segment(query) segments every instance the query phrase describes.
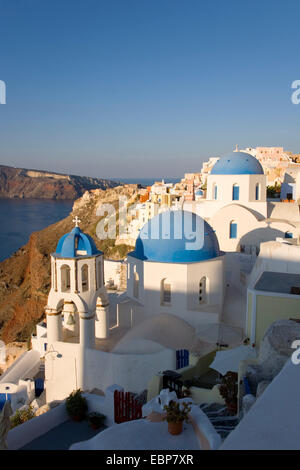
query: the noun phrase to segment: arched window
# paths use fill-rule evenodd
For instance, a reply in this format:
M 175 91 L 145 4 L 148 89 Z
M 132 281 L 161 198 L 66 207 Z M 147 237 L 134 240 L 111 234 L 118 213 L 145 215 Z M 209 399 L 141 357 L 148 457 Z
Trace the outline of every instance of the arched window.
M 63 265 L 61 268 L 61 291 L 64 292 L 70 292 L 71 288 L 71 270 L 69 266 L 67 265 Z
M 82 291 L 84 292 L 88 291 L 89 287 L 89 270 L 88 265 L 85 264 L 81 269 L 82 283 Z
M 293 238 L 293 233 L 291 232 L 285 232 L 285 238 Z
M 230 239 L 234 239 L 237 238 L 237 223 L 235 221 L 231 221 L 230 223 L 229 236 Z
M 214 182 L 213 187 L 213 199 L 216 200 L 217 200 L 218 196 L 218 188 L 216 184 Z
M 162 305 L 170 305 L 171 303 L 171 286 L 170 282 L 166 279 L 163 279 L 161 282 L 161 301 Z
M 138 298 L 139 296 L 139 276 L 137 272 L 134 272 L 134 278 L 133 293 L 135 298 Z
M 199 303 L 202 304 L 206 303 L 206 278 L 205 276 L 201 278 L 199 284 Z
M 258 182 L 255 187 L 255 199 L 256 201 L 260 199 L 260 185 Z
M 239 200 L 239 185 L 235 184 L 233 185 L 232 196 L 232 200 Z

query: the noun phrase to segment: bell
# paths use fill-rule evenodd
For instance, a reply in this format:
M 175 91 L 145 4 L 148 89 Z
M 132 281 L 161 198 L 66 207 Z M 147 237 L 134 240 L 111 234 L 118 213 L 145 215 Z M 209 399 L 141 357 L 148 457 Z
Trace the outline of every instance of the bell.
M 67 325 L 71 326 L 75 325 L 75 320 L 73 314 L 70 314 L 67 321 Z

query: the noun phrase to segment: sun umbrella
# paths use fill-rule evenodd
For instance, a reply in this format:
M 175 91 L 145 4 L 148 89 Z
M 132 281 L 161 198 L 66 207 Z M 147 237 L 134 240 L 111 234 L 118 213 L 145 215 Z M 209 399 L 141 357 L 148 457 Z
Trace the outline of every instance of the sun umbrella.
M 214 344 L 218 346 L 236 346 L 241 344 L 245 338 L 243 331 L 241 328 L 225 324 L 225 323 L 220 322 L 218 323 L 214 323 L 202 325 L 198 325 L 196 328 L 196 334 L 198 338 L 208 343 Z
M 217 352 L 214 360 L 210 366 L 213 369 L 224 375 L 229 371 L 238 372 L 240 361 L 251 358 L 256 358 L 256 353 L 254 349 L 250 346 L 241 345 L 237 347 L 232 349 L 220 351 Z
M 5 403 L 0 416 L 0 450 L 4 450 L 8 449 L 7 443 L 6 441 L 7 435 L 11 427 L 10 418 L 13 413 L 12 410 L 11 405 L 9 400 L 8 399 Z

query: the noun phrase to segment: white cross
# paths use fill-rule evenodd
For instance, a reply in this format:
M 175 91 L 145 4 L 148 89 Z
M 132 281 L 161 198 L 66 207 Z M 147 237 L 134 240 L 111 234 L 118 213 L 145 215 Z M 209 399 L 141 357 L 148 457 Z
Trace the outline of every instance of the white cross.
M 74 224 L 75 222 L 75 227 L 79 227 L 79 223 L 81 223 L 81 221 L 77 215 L 76 215 L 75 219 L 73 219 Z

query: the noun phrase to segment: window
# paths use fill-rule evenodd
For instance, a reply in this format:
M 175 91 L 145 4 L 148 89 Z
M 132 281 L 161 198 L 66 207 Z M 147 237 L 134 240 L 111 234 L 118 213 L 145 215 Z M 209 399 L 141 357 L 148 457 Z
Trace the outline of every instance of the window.
M 259 183 L 257 183 L 255 189 L 255 200 L 259 200 L 260 198 L 260 187 Z
M 63 265 L 61 268 L 61 291 L 64 292 L 70 292 L 71 288 L 71 270 L 69 266 L 67 265 Z
M 171 285 L 167 279 L 163 279 L 161 283 L 161 300 L 163 305 L 167 304 L 171 304 Z
M 134 272 L 134 278 L 133 293 L 135 298 L 138 298 L 139 296 L 139 276 L 137 272 Z
M 232 239 L 238 238 L 237 237 L 237 223 L 233 221 L 231 221 L 230 224 L 230 236 L 228 236 Z
M 204 304 L 206 301 L 206 277 L 202 277 L 199 283 L 199 302 L 200 304 Z
M 171 303 L 171 285 L 165 283 L 164 286 L 164 292 L 163 299 L 164 303 Z
M 213 199 L 216 200 L 217 200 L 218 196 L 218 188 L 216 184 L 214 184 L 213 187 Z
M 289 232 L 286 232 L 285 234 L 285 238 L 293 238 L 293 233 Z
M 84 292 L 88 291 L 89 287 L 89 272 L 88 265 L 85 264 L 82 268 L 81 270 L 82 280 L 82 291 Z
M 236 184 L 233 185 L 232 198 L 234 200 L 239 200 L 239 186 Z
M 98 288 L 101 288 L 104 283 L 103 275 L 104 273 L 102 271 L 102 264 L 100 260 L 97 265 L 98 267 Z

